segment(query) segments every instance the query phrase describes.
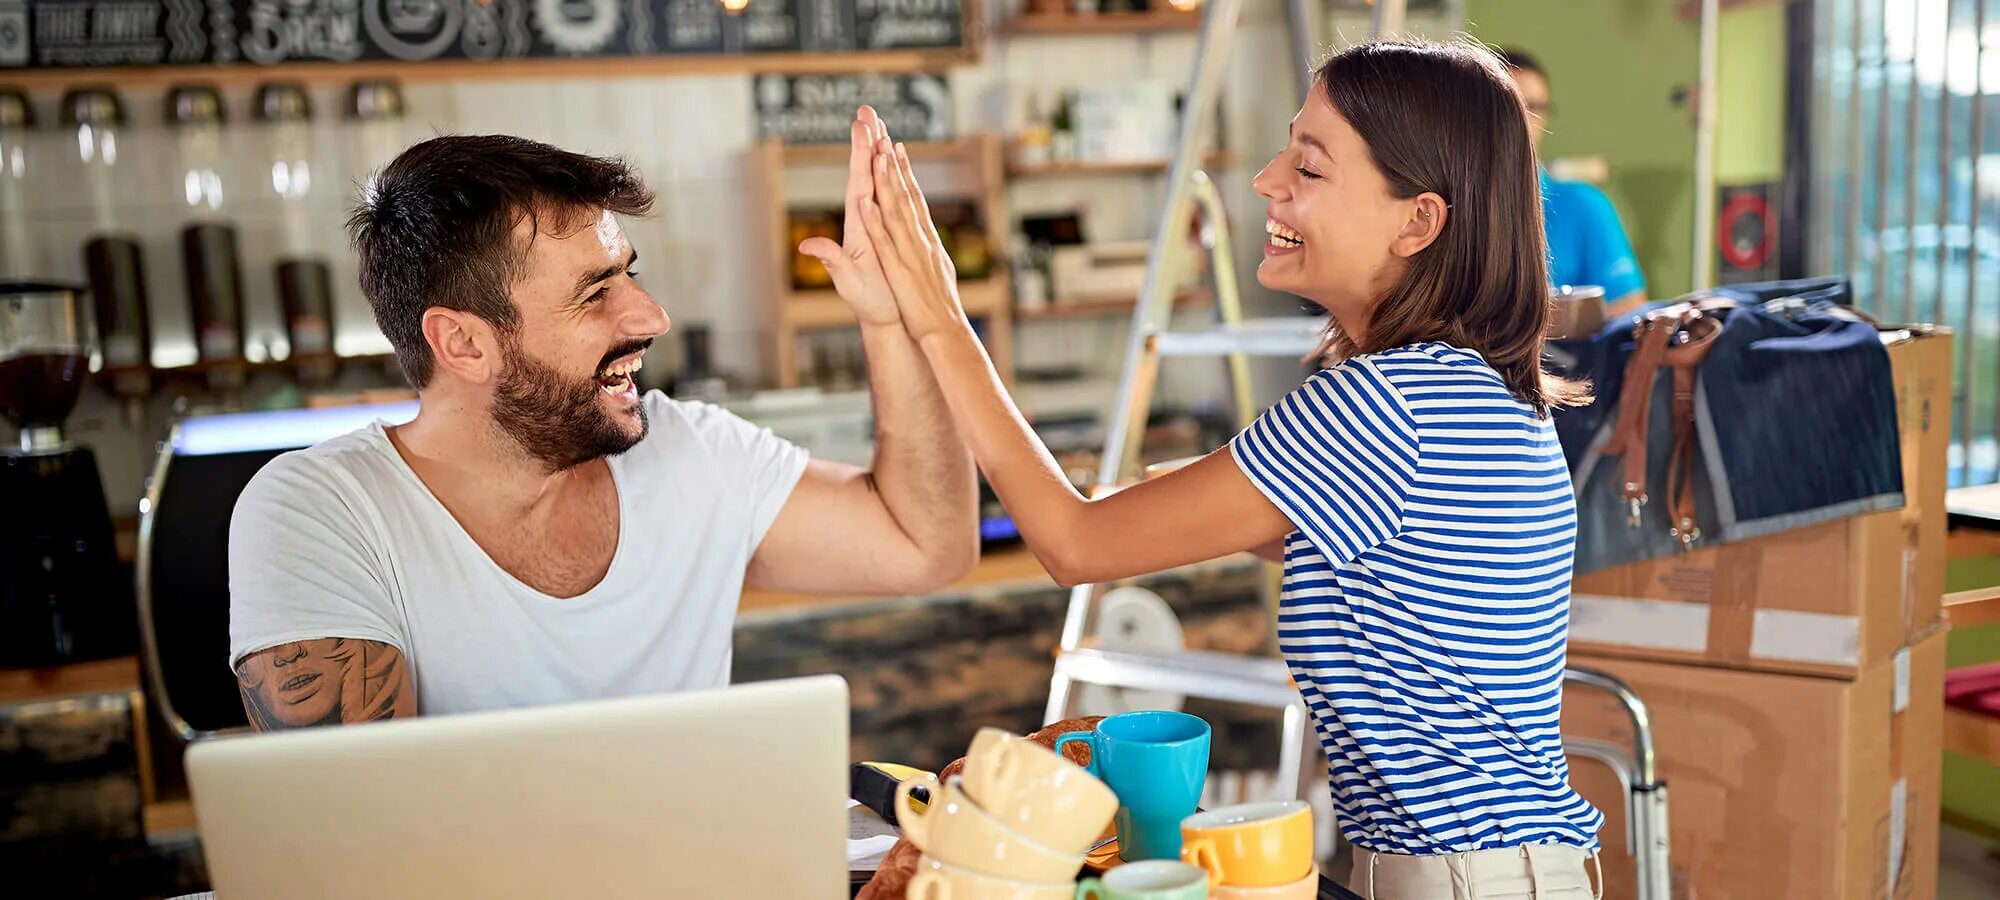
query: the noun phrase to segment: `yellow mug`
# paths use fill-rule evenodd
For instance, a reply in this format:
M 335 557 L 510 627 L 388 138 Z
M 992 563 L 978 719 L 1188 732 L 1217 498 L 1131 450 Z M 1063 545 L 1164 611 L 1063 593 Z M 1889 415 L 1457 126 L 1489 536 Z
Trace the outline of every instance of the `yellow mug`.
M 1207 870 L 1210 886 L 1268 887 L 1293 884 L 1313 869 L 1314 844 L 1312 812 L 1304 801 L 1292 800 L 1240 804 L 1197 813 L 1181 820 L 1182 861 Z
M 952 865 L 984 874 L 1031 882 L 1073 882 L 1083 864 L 1083 854 L 1067 854 L 1045 846 L 999 822 L 964 793 L 961 782 L 956 776 L 940 786 L 935 777 L 928 775 L 898 783 L 893 805 L 902 831 L 921 851 Z M 921 813 L 910 807 L 910 791 L 920 784 L 928 784 L 931 800 Z
M 981 728 L 970 746 L 961 778 L 964 790 L 981 808 L 1016 831 L 1062 853 L 1082 853 L 1107 829 L 1120 804 L 1117 795 L 1094 775 L 1038 744 L 995 728 Z
M 982 874 L 971 870 L 949 865 L 926 854 L 921 856 L 915 873 L 907 887 L 905 896 L 910 900 L 1073 900 L 1075 886 L 1073 882 L 1048 883 L 1023 881 Z
M 1316 864 L 1304 878 L 1290 884 L 1262 887 L 1223 885 L 1210 887 L 1209 900 L 1316 900 L 1319 895 L 1320 874 Z

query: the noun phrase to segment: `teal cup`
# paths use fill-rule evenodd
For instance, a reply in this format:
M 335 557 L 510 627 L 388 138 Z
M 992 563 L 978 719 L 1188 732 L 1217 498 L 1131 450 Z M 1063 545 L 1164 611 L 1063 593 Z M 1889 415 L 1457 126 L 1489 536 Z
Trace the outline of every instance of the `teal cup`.
M 1179 712 L 1152 710 L 1124 713 L 1101 719 L 1095 731 L 1063 733 L 1056 741 L 1057 752 L 1071 742 L 1086 742 L 1092 751 L 1088 770 L 1111 787 L 1121 803 L 1115 819 L 1120 857 L 1127 861 L 1181 859 L 1181 820 L 1195 812 L 1206 777 L 1211 739 L 1211 727 L 1199 717 Z

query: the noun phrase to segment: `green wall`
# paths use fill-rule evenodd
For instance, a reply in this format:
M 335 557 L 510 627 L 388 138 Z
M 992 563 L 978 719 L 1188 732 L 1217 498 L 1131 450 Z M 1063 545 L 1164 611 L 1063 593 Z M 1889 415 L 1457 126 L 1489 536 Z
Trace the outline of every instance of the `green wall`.
M 1620 212 L 1655 298 L 1673 297 L 1690 289 L 1694 129 L 1692 99 L 1676 104 L 1676 89 L 1693 89 L 1698 76 L 1699 34 L 1697 22 L 1679 13 L 1680 4 L 1647 0 L 1468 0 L 1466 31 L 1483 42 L 1528 50 L 1548 69 L 1552 93 L 1551 132 L 1542 145 L 1545 157 L 1596 156 L 1606 160 L 1610 176 L 1605 188 Z M 1760 3 L 1725 11 L 1718 37 L 1717 176 L 1719 185 L 1776 180 L 1783 167 L 1784 3 Z
M 1941 799 L 1943 807 L 1961 823 L 1981 825 L 1992 836 L 2000 839 L 2000 766 L 1991 761 L 1952 753 L 1945 753 Z M 1959 667 L 2000 661 L 2000 622 L 1973 628 L 1954 629 L 1947 636 L 1947 667 Z M 1978 589 L 2000 584 L 2000 557 L 1973 557 L 1953 560 L 1948 564 L 1946 586 L 1947 592 Z

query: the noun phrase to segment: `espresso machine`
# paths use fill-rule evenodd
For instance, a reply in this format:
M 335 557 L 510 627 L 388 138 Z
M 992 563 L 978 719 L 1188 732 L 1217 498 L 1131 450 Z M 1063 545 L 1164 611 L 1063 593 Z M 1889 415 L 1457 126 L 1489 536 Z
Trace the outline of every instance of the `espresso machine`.
M 97 346 L 91 308 L 81 287 L 42 282 L 0 281 L 0 415 L 19 431 L 15 445 L 0 448 L 0 596 L 0 667 L 40 667 L 133 653 L 136 634 L 136 616 L 131 579 L 118 560 L 108 509 L 93 451 L 65 440 L 60 428 L 79 400 Z

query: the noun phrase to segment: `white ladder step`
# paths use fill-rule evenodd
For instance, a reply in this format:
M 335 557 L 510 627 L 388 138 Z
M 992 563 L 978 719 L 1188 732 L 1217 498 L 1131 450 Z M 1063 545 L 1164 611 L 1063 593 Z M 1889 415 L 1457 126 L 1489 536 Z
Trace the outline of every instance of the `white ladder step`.
M 1168 654 L 1147 654 L 1079 647 L 1060 654 L 1055 663 L 1055 674 L 1079 683 L 1161 692 L 1279 709 L 1303 702 L 1284 662 L 1276 658 L 1204 651 L 1184 651 Z
M 1326 318 L 1298 316 L 1246 320 L 1240 323 L 1199 331 L 1157 332 L 1152 337 L 1154 349 L 1162 356 L 1219 356 L 1238 352 L 1256 356 L 1299 358 L 1309 354 L 1320 345 L 1327 323 Z

